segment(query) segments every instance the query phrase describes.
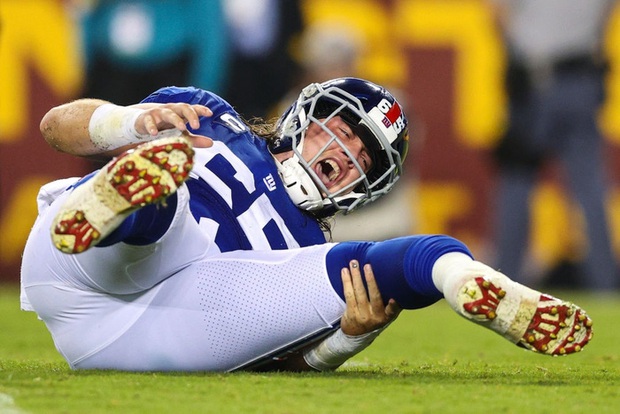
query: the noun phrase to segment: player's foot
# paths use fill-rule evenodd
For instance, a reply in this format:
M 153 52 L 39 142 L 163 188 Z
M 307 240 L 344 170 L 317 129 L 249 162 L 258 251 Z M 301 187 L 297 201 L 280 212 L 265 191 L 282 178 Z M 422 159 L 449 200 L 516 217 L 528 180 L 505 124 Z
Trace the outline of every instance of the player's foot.
M 584 311 L 576 305 L 536 291 L 519 284 L 497 272 L 492 276 L 477 276 L 467 280 L 457 294 L 457 310 L 460 314 L 473 321 L 493 330 L 519 346 L 535 352 L 553 356 L 570 354 L 581 351 L 592 337 L 592 321 Z
M 52 241 L 57 248 L 66 253 L 80 253 L 97 244 L 119 226 L 128 215 L 142 207 L 160 202 L 175 192 L 180 185 L 186 180 L 193 165 L 194 152 L 188 140 L 182 137 L 160 139 L 143 144 L 114 158 L 93 177 L 73 190 L 55 217 L 51 230 Z

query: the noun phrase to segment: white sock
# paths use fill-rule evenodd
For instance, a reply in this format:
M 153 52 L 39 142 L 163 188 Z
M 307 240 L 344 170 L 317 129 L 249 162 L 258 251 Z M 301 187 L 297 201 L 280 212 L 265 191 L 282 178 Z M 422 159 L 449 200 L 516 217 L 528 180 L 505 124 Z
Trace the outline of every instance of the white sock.
M 479 262 L 474 261 L 471 257 L 463 253 L 457 252 L 452 252 L 443 255 L 434 263 L 432 270 L 432 279 L 437 289 L 444 294 L 445 297 L 451 305 L 453 303 L 458 289 L 466 279 L 470 277 L 472 271 L 479 273 L 487 273 L 494 270 L 489 267 Z M 477 269 L 482 265 L 483 269 Z

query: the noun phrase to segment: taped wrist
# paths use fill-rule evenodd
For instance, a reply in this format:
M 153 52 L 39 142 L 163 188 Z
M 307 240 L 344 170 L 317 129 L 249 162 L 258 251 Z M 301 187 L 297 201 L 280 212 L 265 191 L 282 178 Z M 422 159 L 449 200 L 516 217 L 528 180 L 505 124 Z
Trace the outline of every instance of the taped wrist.
M 322 341 L 317 345 L 305 351 L 303 356 L 306 363 L 311 367 L 319 371 L 323 371 L 334 370 L 344 363 L 345 361 L 360 352 L 371 344 L 374 340 L 388 325 L 362 335 L 354 336 L 347 335 L 340 329 Z
M 92 143 L 99 149 L 103 151 L 111 150 L 132 144 L 141 143 L 169 136 L 175 136 L 181 133 L 178 129 L 160 131 L 157 135 L 143 134 L 138 133 L 135 127 L 136 120 L 145 110 L 131 107 L 125 107 L 112 104 L 105 104 L 98 107 L 93 113 L 89 122 L 89 135 Z

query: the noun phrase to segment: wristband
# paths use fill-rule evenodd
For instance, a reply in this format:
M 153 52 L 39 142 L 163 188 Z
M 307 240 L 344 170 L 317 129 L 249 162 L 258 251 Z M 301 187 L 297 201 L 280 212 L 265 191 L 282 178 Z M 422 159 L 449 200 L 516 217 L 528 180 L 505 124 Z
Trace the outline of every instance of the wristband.
M 89 122 L 89 133 L 91 141 L 98 149 L 104 151 L 116 149 L 127 145 L 146 142 L 169 136 L 178 136 L 181 132 L 177 128 L 161 131 L 155 136 L 148 134 L 142 134 L 138 133 L 135 127 L 136 119 L 145 111 L 142 109 L 119 106 L 112 104 L 105 104 L 98 107 L 93 113 Z
M 305 351 L 303 357 L 307 364 L 311 367 L 319 371 L 333 370 L 337 368 L 341 365 L 348 359 L 360 352 L 371 344 L 374 340 L 387 326 L 387 325 L 365 334 L 354 336 L 347 335 L 340 329 L 330 336 L 314 347 Z

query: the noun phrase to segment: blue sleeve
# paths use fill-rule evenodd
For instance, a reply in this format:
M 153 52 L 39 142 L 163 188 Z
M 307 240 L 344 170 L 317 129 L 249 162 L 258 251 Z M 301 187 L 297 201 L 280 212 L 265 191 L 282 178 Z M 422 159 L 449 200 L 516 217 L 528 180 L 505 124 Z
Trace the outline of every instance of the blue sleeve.
M 452 252 L 461 252 L 473 257 L 468 248 L 461 242 L 451 237 L 442 235 L 420 235 L 409 236 L 378 242 L 341 242 L 329 251 L 326 259 L 328 272 L 332 284 L 337 293 L 344 299 L 342 284 L 340 274 L 341 269 L 349 265 L 350 260 L 357 259 L 362 267 L 366 262 L 371 264 L 381 293 L 385 302 L 391 298 L 395 299 L 401 307 L 408 309 L 420 308 L 430 305 L 443 297 L 442 293 L 436 288 L 432 280 L 432 268 L 436 260 L 442 255 Z
M 234 152 L 240 155 L 237 149 L 233 148 L 235 141 L 244 141 L 254 147 L 263 140 L 254 135 L 231 105 L 221 97 L 212 92 L 193 87 L 184 87 L 168 86 L 160 89 L 152 93 L 141 102 L 144 103 L 166 103 L 181 102 L 191 104 L 198 104 L 206 106 L 213 112 L 212 116 L 199 118 L 200 126 L 198 129 L 193 129 L 188 124 L 188 130 L 193 133 L 206 136 L 218 141 L 225 143 Z

